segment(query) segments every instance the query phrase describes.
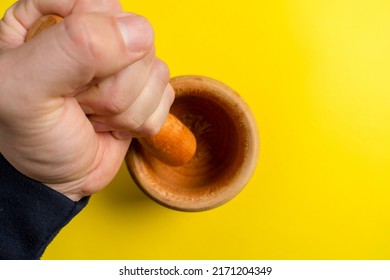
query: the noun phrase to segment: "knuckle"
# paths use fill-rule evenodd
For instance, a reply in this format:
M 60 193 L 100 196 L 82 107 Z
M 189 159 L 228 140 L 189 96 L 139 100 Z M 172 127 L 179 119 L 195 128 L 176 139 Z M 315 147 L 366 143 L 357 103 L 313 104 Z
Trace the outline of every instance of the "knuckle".
M 168 100 L 168 103 L 170 107 L 174 102 L 175 98 L 175 91 L 171 85 L 172 84 L 168 84 L 165 90 L 165 95 Z
M 105 108 L 106 113 L 113 115 L 119 115 L 126 112 L 128 108 L 127 103 L 123 99 L 121 95 L 116 89 L 112 89 L 110 93 L 106 94 L 108 95 L 107 100 L 104 106 Z
M 88 19 L 87 19 L 85 15 L 72 16 L 72 15 L 68 17 L 63 21 L 65 29 L 65 33 L 67 37 L 70 46 L 76 49 L 76 50 L 83 51 L 87 49 L 88 45 L 88 29 L 86 28 Z
M 90 32 L 88 26 L 88 19 L 86 15 L 82 15 L 72 16 L 72 15 L 63 20 L 65 36 L 60 38 L 65 38 L 65 42 L 63 41 L 59 44 L 62 48 L 64 52 L 79 69 L 86 72 L 93 72 L 93 67 L 94 63 L 90 63 L 95 61 L 93 48 L 91 42 L 90 36 Z
M 156 74 L 162 84 L 166 85 L 168 82 L 170 78 L 170 70 L 167 64 L 163 61 L 159 59 L 156 59 L 155 64 Z
M 106 105 L 106 112 L 109 114 L 114 115 L 118 115 L 124 113 L 126 110 L 125 106 L 120 102 L 116 102 L 112 100 L 110 100 Z
M 149 136 L 157 134 L 160 130 L 162 126 L 160 123 L 147 120 L 142 126 L 141 126 L 137 132 L 139 133 L 137 134 L 142 134 L 146 136 Z
M 138 133 L 140 132 L 142 127 L 144 123 L 144 121 L 139 118 L 133 117 L 129 117 L 126 123 L 126 129 L 133 132 Z
M 80 13 L 67 17 L 64 21 L 65 28 L 68 39 L 70 43 L 69 45 L 82 56 L 81 59 L 93 62 L 102 60 L 105 61 L 113 55 L 119 56 L 123 55 L 123 50 L 117 42 L 118 41 L 117 34 L 113 29 L 116 28 L 115 19 L 114 17 Z M 113 43 L 106 43 L 111 42 Z

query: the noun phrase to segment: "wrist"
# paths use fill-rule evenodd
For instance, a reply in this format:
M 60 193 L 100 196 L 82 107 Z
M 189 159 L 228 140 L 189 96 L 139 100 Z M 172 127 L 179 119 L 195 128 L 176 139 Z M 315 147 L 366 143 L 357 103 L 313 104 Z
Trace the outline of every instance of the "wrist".
M 18 171 L 0 154 L 0 203 L 2 210 L 0 218 L 0 259 L 39 259 L 46 247 L 62 228 L 88 204 L 88 196 L 77 202 L 73 201 L 67 197 L 49 187 L 38 182 L 24 175 Z M 29 240 L 23 244 L 22 240 Z
M 84 197 L 88 196 L 88 194 L 80 192 L 79 190 L 81 189 L 78 182 L 70 182 L 72 183 L 52 184 L 45 184 L 46 186 L 59 193 L 65 196 L 71 200 L 75 202 L 79 201 Z

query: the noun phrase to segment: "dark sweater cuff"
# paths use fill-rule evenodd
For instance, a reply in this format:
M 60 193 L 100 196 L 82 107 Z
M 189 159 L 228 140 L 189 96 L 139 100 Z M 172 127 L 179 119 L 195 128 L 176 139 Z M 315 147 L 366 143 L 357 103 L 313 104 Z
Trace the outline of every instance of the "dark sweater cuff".
M 0 153 L 0 259 L 39 259 L 48 245 L 63 227 L 87 205 L 89 197 L 85 197 L 78 202 L 75 202 L 63 195 L 42 184 L 23 175 L 7 162 L 4 157 Z

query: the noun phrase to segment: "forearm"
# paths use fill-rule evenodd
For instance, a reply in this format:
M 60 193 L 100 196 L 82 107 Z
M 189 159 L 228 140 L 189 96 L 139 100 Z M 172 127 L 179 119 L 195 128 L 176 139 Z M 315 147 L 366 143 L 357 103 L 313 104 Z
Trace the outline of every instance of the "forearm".
M 88 197 L 84 198 L 78 202 L 73 201 L 61 194 L 40 183 L 25 176 L 12 167 L 0 153 L 0 259 L 39 259 L 48 245 L 63 227 L 83 209 L 88 202 Z

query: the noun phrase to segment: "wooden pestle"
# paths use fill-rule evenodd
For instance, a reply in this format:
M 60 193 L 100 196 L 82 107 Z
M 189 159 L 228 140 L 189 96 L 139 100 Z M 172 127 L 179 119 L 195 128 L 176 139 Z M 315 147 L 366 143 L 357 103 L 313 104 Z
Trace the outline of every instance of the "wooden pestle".
M 194 155 L 196 151 L 196 139 L 192 132 L 179 120 L 174 115 L 170 114 L 160 131 L 156 135 L 140 138 L 138 140 L 144 148 L 156 158 L 168 165 L 173 166 L 179 166 L 184 164 L 190 160 Z M 46 15 L 36 22 L 29 30 L 26 36 L 26 42 L 42 31 L 62 21 L 62 17 L 55 15 Z

